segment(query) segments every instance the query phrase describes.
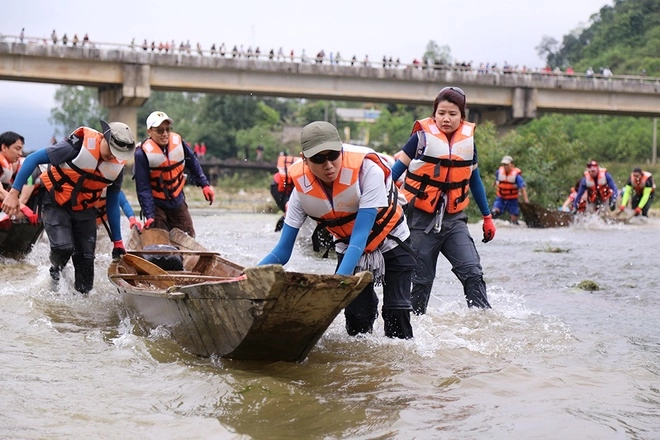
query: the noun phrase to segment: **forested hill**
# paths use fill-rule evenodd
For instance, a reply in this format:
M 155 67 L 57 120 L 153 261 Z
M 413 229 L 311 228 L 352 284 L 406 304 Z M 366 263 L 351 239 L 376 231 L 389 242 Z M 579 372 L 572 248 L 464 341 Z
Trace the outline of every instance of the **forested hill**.
M 609 67 L 615 75 L 634 75 L 645 74 L 649 76 L 660 76 L 660 0 L 614 0 L 612 5 L 605 6 L 597 13 L 590 17 L 590 25 L 584 29 L 577 29 L 563 37 L 561 44 L 550 37 L 545 37 L 537 49 L 540 55 L 546 59 L 549 66 L 562 68 L 562 70 L 571 65 L 576 72 L 583 72 L 590 66 L 597 71 L 601 67 Z

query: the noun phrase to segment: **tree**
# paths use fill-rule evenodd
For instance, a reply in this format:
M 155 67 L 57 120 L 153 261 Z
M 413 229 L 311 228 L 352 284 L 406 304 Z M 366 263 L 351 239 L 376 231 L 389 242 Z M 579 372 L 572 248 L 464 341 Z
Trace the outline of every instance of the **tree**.
M 56 90 L 54 98 L 58 106 L 51 109 L 49 121 L 52 125 L 56 127 L 56 135 L 67 136 L 77 128 L 81 126 L 86 126 L 100 130 L 99 120 L 107 118 L 108 113 L 106 109 L 101 106 L 98 99 L 98 92 L 96 88 L 92 88 L 79 86 L 61 86 Z
M 539 45 L 535 47 L 536 52 L 540 58 L 546 60 L 546 65 L 551 66 L 556 65 L 556 61 L 559 42 L 551 36 L 544 35 Z
M 448 65 L 452 63 L 451 54 L 451 50 L 448 45 L 440 46 L 433 40 L 430 40 L 423 55 L 423 59 L 426 59 L 429 63 L 436 64 L 441 64 Z

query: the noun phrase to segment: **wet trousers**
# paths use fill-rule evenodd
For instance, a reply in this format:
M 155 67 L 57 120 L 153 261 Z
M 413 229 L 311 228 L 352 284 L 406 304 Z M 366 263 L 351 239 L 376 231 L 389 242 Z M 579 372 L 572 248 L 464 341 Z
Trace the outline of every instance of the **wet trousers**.
M 647 202 L 643 208 L 642 209 L 642 216 L 647 217 L 648 217 L 648 212 L 653 201 L 654 197 L 654 193 L 655 192 L 651 193 Z M 633 209 L 637 208 L 641 199 L 641 198 L 634 190 L 631 199 L 631 205 Z
M 398 246 L 383 254 L 385 265 L 385 273 L 383 283 L 383 299 L 382 314 L 385 330 L 385 336 L 392 338 L 409 339 L 413 337 L 413 332 L 410 320 L 411 303 L 410 298 L 411 279 L 415 264 L 414 257 L 406 250 Z M 373 325 L 378 315 L 378 298 L 374 288 L 374 284 L 370 283 L 345 309 L 346 329 L 349 335 L 354 336 L 360 333 L 372 333 Z M 343 258 L 343 254 L 338 254 L 338 268 Z
M 436 272 L 438 255 L 442 253 L 452 266 L 452 271 L 462 284 L 468 307 L 490 308 L 478 252 L 467 227 L 467 215 L 462 212 L 444 215 L 440 232 L 432 230 L 427 234 L 425 230 L 430 223 L 434 221 L 435 216 L 413 208 L 408 210 L 408 220 L 411 233 L 411 244 L 417 255 L 417 263 L 412 279 L 413 285 L 411 295 L 411 300 L 414 313 L 418 315 L 425 314 L 428 304 Z
M 164 209 L 157 206 L 154 220 L 153 227 L 168 230 L 177 228 L 185 232 L 194 239 L 195 233 L 191 216 L 185 198 L 179 207 L 172 209 Z
M 73 263 L 75 276 L 74 286 L 76 291 L 85 294 L 92 290 L 94 278 L 94 264 L 97 233 L 97 209 L 93 208 L 80 211 L 72 211 L 70 204 L 61 206 L 54 201 L 51 194 L 45 192 L 43 205 L 42 216 L 50 247 L 50 275 L 54 282 L 59 281 L 61 271 L 71 258 Z

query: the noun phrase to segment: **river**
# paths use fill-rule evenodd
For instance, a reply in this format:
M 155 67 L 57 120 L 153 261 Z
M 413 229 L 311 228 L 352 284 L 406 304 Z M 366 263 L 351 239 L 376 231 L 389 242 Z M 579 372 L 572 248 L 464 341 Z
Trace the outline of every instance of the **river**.
M 494 242 L 478 244 L 493 310 L 467 310 L 460 285 L 441 257 L 428 315 L 413 318 L 414 339 L 407 341 L 385 339 L 380 318 L 373 334 L 355 339 L 345 335 L 343 315 L 338 317 L 303 363 L 253 362 L 198 358 L 183 351 L 161 328 L 143 335 L 105 276 L 111 246 L 103 240 L 97 258 L 95 288 L 85 299 L 71 291 L 72 271 L 68 266 L 63 284 L 56 293 L 49 290 L 48 247 L 44 238 L 24 261 L 3 259 L 0 289 L 0 438 L 23 439 L 101 438 L 106 439 L 430 439 L 561 439 L 660 439 L 660 269 L 660 218 L 611 225 L 595 220 L 565 228 L 533 229 L 500 222 Z M 276 242 L 280 234 L 272 232 L 278 215 L 211 211 L 194 212 L 199 242 L 242 265 L 255 264 Z M 289 270 L 332 273 L 336 261 L 320 259 L 311 251 L 308 240 L 299 238 Z M 601 290 L 585 291 L 576 286 L 587 279 L 599 284 Z M 469 225 L 474 237 L 481 237 L 480 224 Z

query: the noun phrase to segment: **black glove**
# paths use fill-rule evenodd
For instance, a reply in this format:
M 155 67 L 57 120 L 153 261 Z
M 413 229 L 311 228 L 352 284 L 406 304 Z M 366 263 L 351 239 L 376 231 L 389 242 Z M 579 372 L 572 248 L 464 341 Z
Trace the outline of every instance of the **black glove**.
M 114 260 L 119 259 L 122 255 L 126 254 L 126 253 L 122 240 L 118 240 L 113 242 L 112 259 Z
M 275 227 L 275 232 L 278 232 L 283 229 L 285 217 L 283 216 L 281 216 L 278 220 Z
M 614 211 L 616 208 L 616 199 L 612 197 L 609 200 L 609 205 L 610 211 Z

